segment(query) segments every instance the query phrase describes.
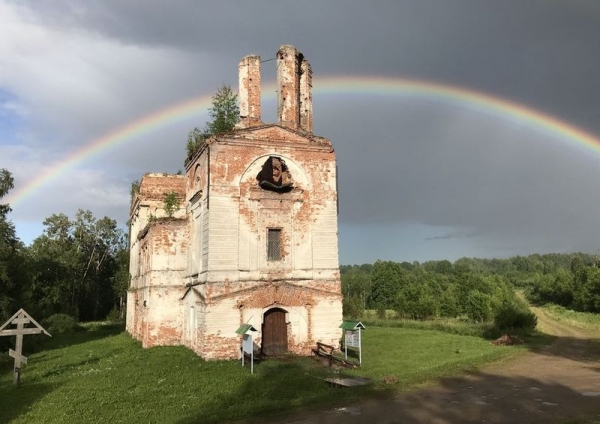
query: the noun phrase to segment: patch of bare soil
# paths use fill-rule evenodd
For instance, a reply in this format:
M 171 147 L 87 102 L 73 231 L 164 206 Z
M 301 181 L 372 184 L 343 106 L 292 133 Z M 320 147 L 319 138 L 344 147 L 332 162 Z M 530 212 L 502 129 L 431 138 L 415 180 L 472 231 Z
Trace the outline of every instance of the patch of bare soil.
M 343 424 L 356 423 L 553 423 L 559 422 L 578 423 L 600 422 L 600 332 L 592 333 L 554 320 L 538 308 L 532 308 L 538 317 L 538 328 L 557 337 L 556 342 L 546 348 L 521 355 L 511 361 L 493 365 L 463 376 L 443 379 L 433 386 L 397 395 L 391 399 L 366 401 L 362 403 L 320 412 L 305 412 L 276 422 L 281 423 L 307 424 L 312 423 Z
M 499 346 L 505 346 L 518 345 L 523 343 L 523 340 L 519 337 L 507 334 L 503 335 L 497 339 L 491 342 L 491 344 Z

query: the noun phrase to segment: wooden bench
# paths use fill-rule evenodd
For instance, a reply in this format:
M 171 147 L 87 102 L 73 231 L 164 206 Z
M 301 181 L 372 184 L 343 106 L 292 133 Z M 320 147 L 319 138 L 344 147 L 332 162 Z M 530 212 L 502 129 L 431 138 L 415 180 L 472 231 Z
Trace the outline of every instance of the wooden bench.
M 355 368 L 359 365 L 347 361 L 334 355 L 335 347 L 330 345 L 325 344 L 318 341 L 316 348 L 313 348 L 312 351 L 314 355 L 319 357 L 326 358 L 330 367 L 332 366 L 335 360 L 336 365 L 340 365 L 349 368 Z
M 323 354 L 329 356 L 333 355 L 335 348 L 334 346 L 329 345 L 319 342 L 317 342 L 317 348 L 312 350 L 314 353 L 323 356 Z

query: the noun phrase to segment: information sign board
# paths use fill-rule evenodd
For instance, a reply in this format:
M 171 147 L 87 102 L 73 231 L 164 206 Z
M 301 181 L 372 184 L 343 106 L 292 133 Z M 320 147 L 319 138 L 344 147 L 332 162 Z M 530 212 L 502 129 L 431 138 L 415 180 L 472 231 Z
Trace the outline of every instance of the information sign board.
M 250 334 L 244 334 L 243 336 L 243 340 L 242 344 L 244 353 L 251 354 L 253 353 L 253 344 L 252 335 Z
M 253 338 L 250 332 L 253 331 L 253 332 L 258 331 L 250 324 L 242 324 L 236 331 L 236 333 L 242 336 L 241 356 L 242 368 L 244 365 L 245 354 L 250 355 L 251 373 L 253 373 L 253 369 L 254 357 L 253 353 L 254 351 Z
M 359 332 L 354 330 L 346 330 L 345 334 L 346 346 L 351 347 L 360 347 Z
M 362 357 L 361 334 L 361 330 L 366 328 L 361 322 L 357 321 L 344 321 L 340 326 L 344 331 L 344 342 L 345 358 L 348 359 L 348 347 L 354 348 L 358 348 L 359 361 L 359 365 L 363 364 L 362 363 Z

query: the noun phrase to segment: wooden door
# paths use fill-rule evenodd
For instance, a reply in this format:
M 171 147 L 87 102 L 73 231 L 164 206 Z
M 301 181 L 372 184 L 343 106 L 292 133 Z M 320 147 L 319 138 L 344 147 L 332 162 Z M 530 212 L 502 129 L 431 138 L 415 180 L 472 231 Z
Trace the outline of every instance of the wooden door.
M 285 316 L 286 314 L 284 310 L 277 308 L 265 312 L 262 329 L 262 351 L 264 355 L 271 356 L 281 355 L 287 353 L 288 349 L 287 340 L 287 326 Z

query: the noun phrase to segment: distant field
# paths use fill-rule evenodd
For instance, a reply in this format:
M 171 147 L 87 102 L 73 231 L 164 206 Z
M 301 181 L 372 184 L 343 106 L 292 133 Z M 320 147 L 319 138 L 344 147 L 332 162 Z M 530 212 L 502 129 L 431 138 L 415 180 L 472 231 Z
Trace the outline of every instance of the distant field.
M 404 319 L 385 319 L 373 318 L 362 321 L 367 325 L 378 327 L 392 327 L 419 330 L 431 330 L 440 331 L 453 334 L 469 336 L 484 337 L 491 335 L 493 323 L 472 323 L 461 321 L 457 319 L 448 319 L 426 320 L 421 321 Z
M 212 422 L 245 418 L 258 421 L 266 415 L 281 414 L 291 409 L 306 407 L 322 407 L 387 393 L 389 389 L 400 390 L 520 352 L 525 348 L 492 346 L 489 342 L 477 337 L 405 328 L 369 327 L 363 334 L 363 368 L 339 373 L 350 375 L 358 375 L 374 379 L 375 384 L 366 388 L 342 389 L 329 388 L 319 377 L 328 377 L 330 370 L 312 359 L 292 357 L 258 363 L 253 376 L 236 361 L 205 362 L 184 347 L 163 347 L 144 349 L 127 335 L 114 328 L 95 327 L 76 334 L 59 336 L 49 340 L 45 350 L 29 356 L 29 363 L 23 370 L 21 386 L 17 389 L 12 385 L 12 372 L 4 369 L 0 375 L 0 422 L 29 423 L 83 423 Z M 382 379 L 393 375 L 398 383 L 391 385 L 383 384 Z
M 398 327 L 418 329 L 437 330 L 457 334 L 466 335 L 483 336 L 491 330 L 493 326 L 493 322 L 475 323 L 467 318 L 443 318 L 420 320 L 407 319 L 399 317 L 397 312 L 393 310 L 385 310 L 385 317 L 380 316 L 380 312 L 372 309 L 364 309 L 361 319 L 363 323 L 367 322 L 374 326 L 393 327 Z

